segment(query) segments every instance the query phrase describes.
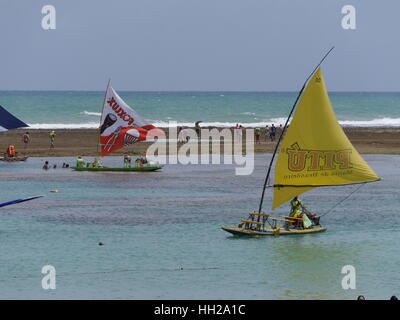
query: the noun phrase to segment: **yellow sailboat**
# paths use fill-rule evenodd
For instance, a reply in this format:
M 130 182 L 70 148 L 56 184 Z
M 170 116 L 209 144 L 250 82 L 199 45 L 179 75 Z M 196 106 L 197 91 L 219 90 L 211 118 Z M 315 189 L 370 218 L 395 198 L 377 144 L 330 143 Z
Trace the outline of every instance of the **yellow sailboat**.
M 226 231 L 235 235 L 285 235 L 302 234 L 323 232 L 327 229 L 321 225 L 318 216 L 309 216 L 309 212 L 305 209 L 300 216 L 292 215 L 275 218 L 261 211 L 266 187 L 273 187 L 273 195 L 272 210 L 305 192 L 317 187 L 338 186 L 371 182 L 380 180 L 379 176 L 374 172 L 360 155 L 348 139 L 337 120 L 330 102 L 323 77 L 320 65 L 332 48 L 308 78 L 298 96 L 284 127 L 283 132 L 276 146 L 267 174 L 258 211 L 250 213 L 248 218 L 242 220 L 238 227 L 221 227 Z M 283 139 L 279 152 L 275 170 L 275 179 L 273 185 L 268 186 L 270 171 L 282 137 Z M 294 116 L 288 128 L 288 122 L 295 109 Z M 309 223 L 304 223 L 307 218 Z

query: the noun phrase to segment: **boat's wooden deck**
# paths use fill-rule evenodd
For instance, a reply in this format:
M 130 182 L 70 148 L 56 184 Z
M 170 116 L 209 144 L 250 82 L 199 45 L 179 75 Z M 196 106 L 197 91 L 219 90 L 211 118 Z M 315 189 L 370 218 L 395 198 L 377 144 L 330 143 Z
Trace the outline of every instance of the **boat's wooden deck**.
M 327 228 L 323 227 L 317 227 L 306 229 L 288 229 L 290 230 L 283 229 L 277 228 L 279 229 L 266 228 L 265 231 L 259 231 L 250 229 L 246 229 L 242 227 L 222 227 L 223 230 L 236 235 L 262 236 L 281 235 L 307 234 L 314 233 L 323 232 L 327 230 Z

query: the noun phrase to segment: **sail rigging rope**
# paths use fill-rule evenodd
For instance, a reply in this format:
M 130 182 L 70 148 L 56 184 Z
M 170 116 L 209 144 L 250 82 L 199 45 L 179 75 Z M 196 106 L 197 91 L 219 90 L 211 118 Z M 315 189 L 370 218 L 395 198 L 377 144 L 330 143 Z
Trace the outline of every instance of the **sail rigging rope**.
M 329 213 L 335 208 L 349 198 L 350 198 L 351 195 L 358 191 L 361 187 L 365 185 L 367 183 L 363 183 L 361 184 L 347 196 L 339 202 L 337 203 L 326 212 L 323 214 L 319 216 L 321 217 L 327 215 Z

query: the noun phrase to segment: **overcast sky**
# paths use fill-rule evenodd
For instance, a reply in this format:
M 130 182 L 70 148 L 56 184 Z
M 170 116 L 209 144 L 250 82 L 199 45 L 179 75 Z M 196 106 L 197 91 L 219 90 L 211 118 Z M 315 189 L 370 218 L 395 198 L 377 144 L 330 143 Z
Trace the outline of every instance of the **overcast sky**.
M 307 75 L 327 50 L 334 44 L 335 49 L 322 68 L 329 91 L 400 91 L 400 18 L 400 0 L 377 1 L 355 0 L 109 0 L 45 0 L 0 0 L 0 55 L 1 59 L 0 90 L 104 90 L 110 76 L 116 90 L 152 90 L 156 91 L 175 90 L 206 90 L 295 91 L 299 89 Z M 42 30 L 42 6 L 52 4 L 56 9 L 56 30 Z M 349 4 L 356 8 L 356 30 L 343 30 L 341 23 L 343 6 Z

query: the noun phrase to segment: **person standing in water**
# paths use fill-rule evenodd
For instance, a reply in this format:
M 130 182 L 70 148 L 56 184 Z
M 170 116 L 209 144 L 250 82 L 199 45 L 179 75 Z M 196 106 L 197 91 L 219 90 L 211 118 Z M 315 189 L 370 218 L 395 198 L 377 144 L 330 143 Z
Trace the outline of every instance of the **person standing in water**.
M 44 170 L 48 170 L 49 169 L 49 165 L 48 161 L 45 161 L 45 163 L 42 168 Z

